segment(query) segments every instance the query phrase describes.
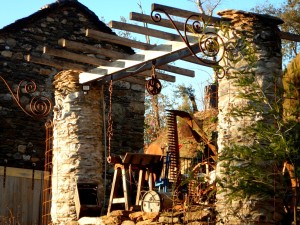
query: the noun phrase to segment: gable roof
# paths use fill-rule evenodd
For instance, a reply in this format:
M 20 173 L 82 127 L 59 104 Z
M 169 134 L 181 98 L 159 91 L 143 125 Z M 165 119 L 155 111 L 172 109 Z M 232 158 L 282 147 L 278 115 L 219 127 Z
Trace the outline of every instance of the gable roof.
M 59 0 L 55 2 L 47 5 L 46 5 L 36 12 L 27 17 L 18 20 L 13 23 L 2 28 L 0 31 L 10 31 L 8 32 L 15 31 L 21 29 L 27 25 L 28 24 L 32 23 L 37 20 L 47 16 L 49 14 L 61 8 L 68 7 L 73 7 L 77 9 L 87 16 L 91 22 L 95 23 L 96 26 L 101 30 L 106 33 L 115 34 L 112 30 L 103 23 L 94 12 L 87 8 L 87 7 L 76 0 Z

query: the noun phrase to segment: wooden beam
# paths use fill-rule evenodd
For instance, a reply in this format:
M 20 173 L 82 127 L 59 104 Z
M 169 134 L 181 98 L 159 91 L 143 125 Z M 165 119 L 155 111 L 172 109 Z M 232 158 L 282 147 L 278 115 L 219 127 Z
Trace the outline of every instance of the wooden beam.
M 82 71 L 87 71 L 89 67 L 86 66 L 73 63 L 67 62 L 60 60 L 51 59 L 47 59 L 43 57 L 38 57 L 31 55 L 27 55 L 24 57 L 27 62 L 30 62 L 42 65 L 50 66 L 56 68 L 60 70 L 65 70 L 70 69 Z
M 114 35 L 109 34 L 102 32 L 90 29 L 87 29 L 86 32 L 86 36 L 92 38 L 96 40 L 102 41 L 106 41 L 110 43 L 120 44 L 121 45 L 139 49 L 146 50 L 151 48 L 155 46 L 154 45 L 150 45 L 145 43 L 132 40 Z
M 147 56 L 144 62 L 131 62 L 130 64 L 126 64 L 123 69 L 120 68 L 118 69 L 114 67 L 104 66 L 96 68 L 86 72 L 80 74 L 80 83 L 87 83 L 92 81 L 101 80 L 103 81 L 123 79 L 125 77 L 134 75 L 139 73 L 143 71 L 150 70 L 152 67 L 152 62 L 155 58 L 157 67 L 187 56 L 191 55 L 190 50 L 186 48 L 185 44 L 181 42 L 167 42 L 172 45 L 172 52 L 167 52 L 159 51 L 154 54 L 146 54 L 148 52 L 144 51 L 146 57 Z M 197 43 L 191 44 L 192 49 L 195 51 L 199 51 L 199 47 L 197 41 L 195 42 Z M 155 53 L 155 48 L 150 51 Z
M 172 75 L 164 73 L 161 73 L 156 71 L 156 75 L 158 79 L 170 82 L 174 82 L 176 81 L 176 77 Z M 146 77 L 150 77 L 152 74 L 153 73 L 149 70 L 141 72 L 137 75 L 140 75 Z
M 166 6 L 154 3 L 151 8 L 153 10 L 151 11 L 160 12 L 164 13 L 160 10 L 162 10 L 166 12 L 170 15 L 173 15 L 179 17 L 187 18 L 193 15 L 195 15 L 195 18 L 192 18 L 198 20 L 201 18 L 208 24 L 223 23 L 227 21 L 221 18 L 210 16 L 203 14 L 191 11 L 183 10 L 181 9 L 168 6 Z
M 18 168 L 12 167 L 6 167 L 6 176 L 13 177 L 18 177 L 32 179 L 33 170 L 31 169 Z M 44 173 L 46 176 L 49 175 L 49 172 L 39 170 L 35 170 L 34 173 L 34 179 L 38 179 L 39 180 L 44 179 Z M 0 173 L 2 177 L 4 173 L 4 167 L 2 166 L 0 166 Z
M 145 85 L 145 79 L 142 80 L 142 79 L 132 76 L 124 78 L 124 82 L 125 81 L 132 83 L 138 84 L 141 85 Z
M 216 65 L 213 63 L 214 62 L 206 59 L 206 61 L 212 62 L 209 64 L 205 63 L 199 60 L 194 56 L 189 56 L 181 59 L 180 60 L 196 64 L 203 66 L 210 67 L 212 68 Z
M 49 55 L 72 60 L 79 62 L 84 63 L 90 64 L 96 66 L 102 65 L 106 65 L 108 62 L 108 61 L 101 59 L 96 58 L 87 56 L 82 54 L 79 54 L 71 52 L 65 50 L 53 49 L 48 47 L 44 47 L 43 49 L 43 53 Z
M 195 77 L 195 72 L 192 70 L 182 68 L 171 65 L 165 64 L 166 65 L 162 65 L 157 68 L 160 69 L 171 72 L 183 75 L 190 77 Z
M 165 19 L 161 19 L 161 21 L 159 22 L 154 22 L 149 15 L 142 14 L 134 12 L 131 12 L 129 18 L 130 16 L 130 20 L 138 21 L 141 22 L 150 24 L 164 27 L 174 29 L 174 28 L 169 20 Z M 178 22 L 175 21 L 174 23 L 177 27 L 179 30 L 183 31 L 184 29 L 184 23 Z
M 60 46 L 69 48 L 73 50 L 79 50 L 91 52 L 97 54 L 102 54 L 104 49 L 104 52 L 110 52 L 110 50 L 95 47 L 90 45 L 84 44 L 78 42 L 70 41 L 65 39 L 61 39 L 57 42 Z M 164 65 L 159 68 L 163 70 L 187 76 L 194 76 L 194 71 L 192 70 L 185 69 L 171 65 Z M 123 59 L 129 56 L 129 54 L 116 52 L 117 51 L 111 51 L 113 52 L 108 54 L 111 54 L 120 55 L 121 57 L 117 59 Z M 142 61 L 144 60 L 144 56 L 139 54 L 136 54 L 135 60 L 139 60 Z
M 176 35 L 171 33 L 159 31 L 155 29 L 148 28 L 136 25 L 125 23 L 115 21 L 111 21 L 109 24 L 110 27 L 116 29 L 125 30 L 127 31 L 136 33 L 149 36 L 166 40 L 179 40 L 179 35 Z
M 124 53 L 123 53 L 109 49 L 102 48 L 78 42 L 68 40 L 64 39 L 59 39 L 57 43 L 61 46 L 72 50 L 81 51 L 85 53 L 89 53 L 98 54 L 114 59 L 126 58 L 128 54 Z
M 287 32 L 282 32 L 281 30 L 280 35 L 281 39 L 283 39 L 291 41 L 300 42 L 300 35 L 294 34 Z

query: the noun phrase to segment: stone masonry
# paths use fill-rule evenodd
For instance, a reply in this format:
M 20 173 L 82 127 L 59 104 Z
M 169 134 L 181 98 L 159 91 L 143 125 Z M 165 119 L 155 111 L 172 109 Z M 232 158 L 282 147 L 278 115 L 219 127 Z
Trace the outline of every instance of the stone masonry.
M 73 71 L 63 71 L 55 76 L 54 85 L 56 89 L 55 93 L 54 120 L 53 157 L 52 194 L 52 211 L 51 209 L 52 221 L 55 224 L 65 224 L 72 220 L 76 220 L 75 201 L 74 197 L 76 188 L 78 183 L 94 183 L 98 184 L 99 195 L 98 198 L 103 199 L 104 188 L 103 186 L 104 182 L 102 177 L 104 160 L 103 161 L 104 147 L 102 142 L 103 132 L 103 89 L 99 86 L 92 86 L 90 91 L 85 94 L 81 89 L 81 85 L 78 84 L 79 72 Z
M 245 145 L 253 143 L 254 139 L 244 134 L 244 129 L 259 120 L 264 120 L 267 125 L 270 120 L 266 117 L 267 113 L 270 109 L 265 102 L 256 107 L 264 110 L 259 111 L 254 115 L 232 115 L 233 109 L 246 107 L 252 103 L 250 100 L 239 97 L 239 93 L 247 91 L 247 87 L 238 86 L 236 80 L 243 76 L 245 71 L 254 72 L 255 79 L 271 103 L 274 99 L 276 85 L 280 85 L 282 73 L 281 62 L 282 62 L 281 47 L 281 41 L 279 35 L 279 30 L 277 26 L 283 22 L 277 18 L 241 11 L 228 10 L 219 13 L 222 17 L 227 19 L 230 23 L 229 31 L 226 35 L 220 31 L 223 36 L 224 41 L 231 52 L 231 57 L 227 57 L 221 62 L 227 73 L 223 79 L 219 79 L 218 104 L 219 111 L 218 118 L 219 123 L 218 132 L 218 147 L 219 155 L 222 155 L 223 149 L 235 143 L 237 145 Z M 274 224 L 281 219 L 280 215 L 281 211 L 272 199 L 262 202 L 258 199 L 242 199 L 230 202 L 226 199 L 225 195 L 230 191 L 219 186 L 218 188 L 216 208 L 218 212 L 218 219 L 217 224 L 256 224 L 261 222 L 263 224 Z M 217 163 L 217 170 L 218 178 L 222 178 L 222 171 L 226 169 L 222 167 L 222 163 Z M 251 66 L 248 56 L 250 51 L 256 56 L 256 61 Z M 278 83 L 274 82 L 274 77 L 277 77 Z M 249 49 L 246 53 L 245 48 Z

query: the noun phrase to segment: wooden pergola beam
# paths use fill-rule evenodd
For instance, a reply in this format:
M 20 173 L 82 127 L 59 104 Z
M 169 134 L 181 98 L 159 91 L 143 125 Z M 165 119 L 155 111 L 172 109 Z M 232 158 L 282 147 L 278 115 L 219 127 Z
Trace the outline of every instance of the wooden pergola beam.
M 94 81 L 100 81 L 117 80 L 125 78 L 125 77 L 134 75 L 139 73 L 143 71 L 150 70 L 153 64 L 152 65 L 153 58 L 157 62 L 155 63 L 156 67 L 167 64 L 167 63 L 172 62 L 184 57 L 190 56 L 191 54 L 190 50 L 186 48 L 182 42 L 175 42 L 173 47 L 173 51 L 169 52 L 161 52 L 159 51 L 154 54 L 145 54 L 147 56 L 144 62 L 135 62 L 125 66 L 123 69 L 119 68 L 104 66 L 90 70 L 89 72 L 84 72 L 80 74 L 79 82 L 83 84 Z M 199 51 L 198 43 L 193 43 L 195 44 L 190 45 L 195 52 Z M 154 53 L 155 48 L 150 51 Z M 171 44 L 173 42 L 167 42 Z
M 31 62 L 37 64 L 49 66 L 56 68 L 60 70 L 64 70 L 73 69 L 81 71 L 87 71 L 89 68 L 86 66 L 68 62 L 62 61 L 63 60 L 47 59 L 42 57 L 38 57 L 31 55 L 27 55 L 24 57 L 27 62 Z
M 203 66 L 209 67 L 213 68 L 215 65 L 216 64 L 211 61 L 206 59 L 206 61 L 211 62 L 210 64 L 205 63 L 199 60 L 194 56 L 189 56 L 181 59 L 180 60 L 196 64 Z
M 79 54 L 67 51 L 66 50 L 54 49 L 48 47 L 44 47 L 43 49 L 43 53 L 48 55 L 57 57 L 71 60 L 79 62 L 84 63 L 90 64 L 96 66 L 102 65 L 106 65 L 108 62 L 108 61 L 101 59 L 96 58 L 87 56 L 82 54 Z
M 146 23 L 159 26 L 173 29 L 174 28 L 171 23 L 168 19 L 164 19 L 162 18 L 160 22 L 155 22 L 152 20 L 150 15 L 147 15 L 134 12 L 131 12 L 130 15 L 130 19 L 136 21 L 144 23 Z M 280 31 L 280 35 L 281 39 L 283 39 L 291 41 L 300 42 L 300 35 L 294 34 L 287 32 Z M 184 23 L 174 21 L 174 23 L 179 31 L 184 31 Z M 208 20 L 208 22 L 214 22 L 216 17 L 214 17 L 210 19 L 212 20 Z M 193 14 L 189 14 L 191 15 L 195 14 L 194 12 L 190 12 L 193 13 Z M 189 12 L 191 11 L 187 11 L 185 12 Z M 154 6 L 157 7 L 159 6 Z
M 136 21 L 150 24 L 164 27 L 173 29 L 174 28 L 169 20 L 165 19 L 161 19 L 161 21 L 159 22 L 154 22 L 149 15 L 142 14 L 134 12 L 131 12 L 129 17 L 131 21 L 132 20 Z M 184 30 L 184 23 L 179 22 L 175 21 L 174 20 L 174 24 L 178 27 L 177 28 L 182 31 Z
M 159 30 L 148 28 L 136 25 L 125 23 L 115 21 L 111 21 L 109 24 L 110 27 L 116 29 L 124 30 L 148 36 L 152 36 L 153 37 L 171 41 L 174 40 L 178 40 L 179 38 L 179 36 L 171 33 L 159 31 Z
M 280 35 L 281 39 L 283 39 L 291 41 L 300 42 L 300 35 L 294 34 L 287 32 L 282 32 L 281 30 Z
M 195 77 L 195 72 L 192 70 L 182 68 L 167 64 L 159 66 L 156 68 L 170 72 L 175 73 L 186 76 L 191 77 Z
M 171 15 L 184 18 L 186 19 L 192 15 L 195 15 L 195 18 L 199 19 L 201 18 L 206 22 L 210 24 L 221 23 L 221 22 L 223 23 L 227 21 L 220 18 L 211 16 L 191 11 L 183 10 L 181 9 L 168 6 L 166 6 L 154 3 L 151 8 L 154 11 L 159 12 L 162 10 L 166 12 L 170 15 Z
M 143 50 L 147 50 L 154 47 L 154 45 L 150 45 L 142 42 L 132 40 L 114 35 L 109 34 L 102 32 L 90 29 L 87 29 L 86 32 L 86 36 L 92 38 L 96 40 L 102 41 L 106 41 L 111 43 L 118 44 L 126 46 L 133 48 L 141 49 Z
M 159 67 L 162 70 L 168 71 L 169 72 L 176 73 L 181 75 L 193 77 L 195 76 L 195 72 L 193 70 L 185 69 L 176 66 L 170 65 L 163 65 Z M 111 67 L 121 67 L 123 66 L 125 61 L 121 61 L 123 60 L 121 59 L 132 61 L 144 61 L 146 55 L 142 53 L 137 53 L 139 54 L 131 55 L 127 54 L 127 58 L 120 58 L 121 60 L 117 60 L 111 63 Z M 153 55 L 153 51 L 170 51 L 171 49 L 171 45 L 162 44 L 154 49 L 149 50 L 150 53 L 151 51 Z M 89 33 L 94 33 L 97 31 L 91 30 L 89 30 Z M 145 44 L 149 48 L 153 45 Z M 181 40 L 178 35 L 176 39 L 181 41 Z M 164 32 L 160 32 L 161 34 Z M 130 64 L 130 62 L 127 63 Z
M 102 55 L 109 58 L 114 59 L 126 58 L 128 55 L 128 54 L 112 50 L 94 46 L 87 44 L 82 43 L 68 40 L 62 38 L 58 40 L 58 44 L 62 47 L 72 50 L 81 51 L 85 53 L 89 53 Z
M 172 75 L 158 72 L 156 71 L 155 73 L 157 78 L 161 80 L 167 81 L 170 82 L 174 82 L 176 81 L 176 77 Z M 152 74 L 153 73 L 149 70 L 145 71 L 143 71 L 138 74 L 139 75 L 146 77 L 150 77 Z

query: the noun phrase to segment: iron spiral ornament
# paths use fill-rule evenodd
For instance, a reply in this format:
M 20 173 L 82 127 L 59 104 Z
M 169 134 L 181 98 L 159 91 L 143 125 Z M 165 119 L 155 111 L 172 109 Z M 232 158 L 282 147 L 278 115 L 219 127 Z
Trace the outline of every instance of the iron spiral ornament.
M 217 67 L 219 72 L 215 75 L 220 79 L 225 76 L 225 69 L 220 69 L 219 63 L 223 58 L 226 50 L 223 39 L 218 33 L 212 30 L 217 30 L 213 27 L 208 25 L 208 24 L 201 16 L 199 19 L 199 15 L 194 14 L 189 16 L 186 20 L 184 24 L 183 30 L 183 34 L 177 26 L 176 23 L 166 11 L 162 9 L 156 9 L 151 11 L 151 18 L 154 22 L 158 23 L 162 21 L 162 13 L 167 17 L 170 22 L 172 26 L 177 32 L 181 39 L 185 44 L 195 58 L 203 64 L 207 64 L 213 67 Z M 197 45 L 198 45 L 195 49 L 195 38 L 198 42 Z
M 0 78 L 3 82 L 9 91 L 15 101 L 21 110 L 27 115 L 33 118 L 42 118 L 48 116 L 51 111 L 52 107 L 52 103 L 50 99 L 44 96 L 40 96 L 36 95 L 37 91 L 37 87 L 36 83 L 32 80 L 26 81 L 27 80 L 22 80 L 18 85 L 16 93 L 13 92 L 13 91 L 3 76 L 0 76 Z M 27 94 L 31 96 L 31 97 L 29 104 L 23 105 L 21 103 L 21 95 L 23 94 Z

